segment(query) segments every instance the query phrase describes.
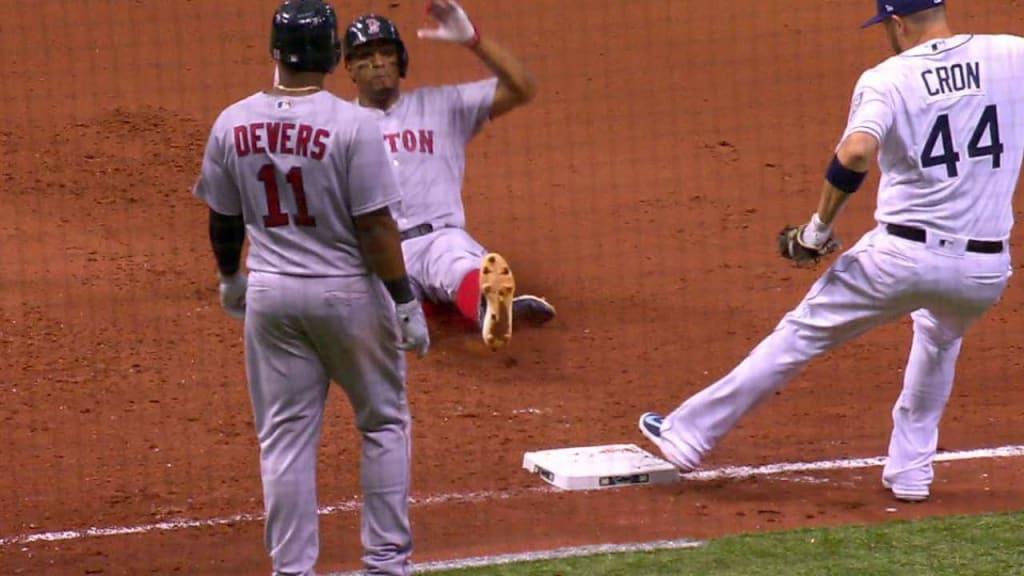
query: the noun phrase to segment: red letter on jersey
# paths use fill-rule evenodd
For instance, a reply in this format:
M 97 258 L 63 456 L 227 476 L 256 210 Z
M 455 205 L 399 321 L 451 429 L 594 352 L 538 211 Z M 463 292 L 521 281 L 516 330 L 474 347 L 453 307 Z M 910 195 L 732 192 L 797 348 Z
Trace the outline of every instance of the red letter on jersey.
M 418 134 L 419 142 L 419 149 L 420 153 L 434 155 L 434 134 L 433 130 L 424 130 L 420 129 Z
M 415 133 L 410 130 L 404 130 L 402 133 L 402 144 L 406 151 L 410 152 L 414 152 L 416 148 L 416 137 Z
M 281 129 L 281 124 L 277 122 L 267 123 L 268 146 L 271 153 L 277 153 L 279 150 L 280 135 Z
M 311 138 L 312 138 L 313 130 L 311 126 L 304 124 L 300 124 L 298 128 L 298 133 L 296 149 L 296 154 L 300 156 L 307 157 L 309 156 L 309 146 Z
M 326 144 L 326 140 L 330 138 L 331 134 L 328 130 L 318 128 L 315 133 L 313 140 L 313 150 L 311 156 L 313 159 L 322 160 L 326 153 L 327 149 Z
M 281 133 L 280 152 L 284 154 L 295 154 L 295 150 L 291 146 L 290 142 L 291 138 L 291 132 L 295 129 L 295 125 L 291 123 L 283 123 L 281 126 Z
M 242 125 L 239 126 L 235 126 L 233 130 L 234 141 L 237 157 L 241 158 L 247 156 L 250 152 L 248 130 L 246 126 Z
M 400 135 L 401 134 L 396 133 L 384 134 L 384 139 L 388 142 L 391 153 L 398 153 L 398 148 L 397 141 Z
M 262 154 L 266 153 L 266 150 L 263 146 L 261 139 L 261 131 L 264 130 L 265 123 L 252 123 L 250 126 L 250 134 L 252 150 L 253 153 Z

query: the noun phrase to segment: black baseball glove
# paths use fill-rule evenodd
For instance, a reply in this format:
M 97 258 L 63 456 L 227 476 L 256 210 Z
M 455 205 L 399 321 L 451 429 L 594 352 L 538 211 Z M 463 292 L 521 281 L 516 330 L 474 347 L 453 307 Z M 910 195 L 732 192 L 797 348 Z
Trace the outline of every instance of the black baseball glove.
M 799 226 L 786 225 L 780 232 L 777 238 L 779 252 L 782 257 L 793 261 L 799 265 L 814 264 L 826 256 L 839 249 L 840 244 L 834 237 L 830 237 L 820 248 L 806 245 L 800 240 L 806 224 Z

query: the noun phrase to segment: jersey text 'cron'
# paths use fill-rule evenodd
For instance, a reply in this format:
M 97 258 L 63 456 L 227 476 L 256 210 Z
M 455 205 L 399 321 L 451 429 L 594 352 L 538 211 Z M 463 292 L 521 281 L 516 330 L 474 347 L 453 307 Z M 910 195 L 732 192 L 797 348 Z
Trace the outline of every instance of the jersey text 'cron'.
M 930 96 L 973 90 L 981 90 L 980 63 L 976 62 L 958 63 L 948 66 L 943 66 L 923 71 L 921 75 L 927 91 Z

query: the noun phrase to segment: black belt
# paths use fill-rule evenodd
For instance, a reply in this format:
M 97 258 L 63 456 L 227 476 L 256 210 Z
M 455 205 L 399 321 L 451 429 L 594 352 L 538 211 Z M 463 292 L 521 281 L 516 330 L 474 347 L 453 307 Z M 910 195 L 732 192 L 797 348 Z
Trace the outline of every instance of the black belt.
M 431 223 L 426 223 L 405 230 L 400 232 L 400 237 L 403 242 L 411 239 L 429 234 L 435 230 Z
M 919 228 L 895 224 L 887 224 L 886 229 L 889 234 L 905 239 L 922 243 L 926 242 L 927 234 L 925 230 Z M 1004 248 L 1004 243 L 1000 241 L 993 241 L 969 239 L 966 245 L 966 250 L 970 252 L 992 254 L 1001 253 Z

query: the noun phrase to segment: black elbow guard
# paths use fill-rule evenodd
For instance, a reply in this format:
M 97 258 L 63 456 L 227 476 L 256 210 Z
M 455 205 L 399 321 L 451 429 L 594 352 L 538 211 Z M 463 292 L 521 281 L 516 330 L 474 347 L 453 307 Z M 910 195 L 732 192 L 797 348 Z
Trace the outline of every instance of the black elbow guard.
M 861 186 L 866 177 L 867 172 L 859 172 L 851 170 L 842 164 L 835 154 L 826 172 L 826 180 L 834 187 L 848 194 L 856 192 Z
M 209 235 L 211 244 L 217 263 L 219 271 L 224 275 L 231 275 L 236 273 L 240 266 L 240 259 L 245 236 L 245 226 L 242 215 L 228 216 L 217 213 L 211 209 L 209 221 Z

